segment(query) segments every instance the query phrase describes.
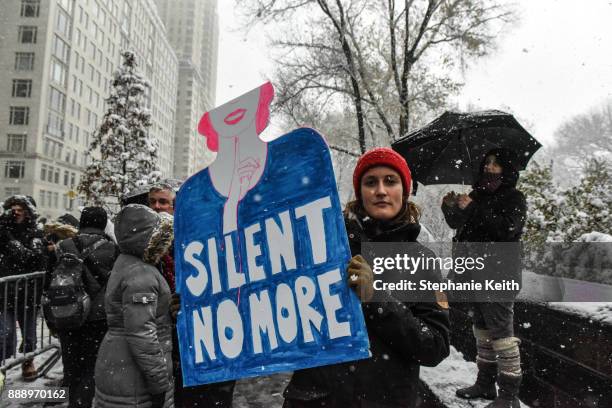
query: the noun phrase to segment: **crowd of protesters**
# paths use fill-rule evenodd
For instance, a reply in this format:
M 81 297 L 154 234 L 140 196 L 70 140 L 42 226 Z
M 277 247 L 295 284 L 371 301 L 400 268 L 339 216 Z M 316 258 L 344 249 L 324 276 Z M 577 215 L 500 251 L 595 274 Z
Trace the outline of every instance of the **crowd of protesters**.
M 85 207 L 78 220 L 68 214 L 48 223 L 44 230 L 37 225 L 36 205 L 32 197 L 14 196 L 6 199 L 0 226 L 0 255 L 1 277 L 43 270 L 51 275 L 62 254 L 88 254 L 83 260 L 88 275 L 84 282 L 92 303 L 87 319 L 80 327 L 57 331 L 61 346 L 64 371 L 63 385 L 69 388 L 69 407 L 90 407 L 95 399 L 96 407 L 231 407 L 235 381 L 183 388 L 175 318 L 180 308 L 180 299 L 175 293 L 172 216 L 174 209 L 175 189 L 161 184 L 148 191 L 148 205 L 131 204 L 123 207 L 114 220 L 114 237 L 107 235 L 108 214 L 100 207 Z M 284 393 L 286 408 L 319 407 L 415 407 L 419 385 L 419 366 L 437 366 L 450 352 L 448 302 L 433 293 L 430 302 L 409 303 L 398 300 L 388 293 L 384 302 L 371 302 L 373 276 L 372 269 L 361 255 L 361 244 L 365 242 L 418 242 L 421 209 L 410 201 L 412 178 L 407 162 L 390 148 L 376 148 L 363 155 L 354 169 L 353 184 L 355 199 L 347 204 L 344 214 L 352 258 L 347 268 L 348 283 L 360 299 L 368 331 L 371 355 L 369 359 L 295 371 Z M 525 198 L 515 187 L 518 175 L 514 168 L 511 151 L 491 151 L 483 161 L 480 179 L 469 194 L 450 193 L 443 198 L 442 210 L 450 227 L 457 230 L 455 241 L 503 242 L 519 240 L 525 217 Z M 478 376 L 474 386 L 456 391 L 458 397 L 493 399 L 488 408 L 517 407 L 521 378 L 519 340 L 514 336 L 512 302 L 470 306 L 474 313 L 474 333 L 478 350 Z M 1 349 L 3 359 L 16 354 L 15 334 L 17 322 L 21 331 L 23 352 L 33 351 L 36 346 L 36 290 L 17 287 L 0 304 L 7 304 L 0 319 Z M 30 359 L 22 365 L 24 380 L 36 378 L 36 369 Z M 431 279 L 441 279 L 439 271 L 431 270 Z M 427 254 L 429 249 L 417 245 L 415 250 Z

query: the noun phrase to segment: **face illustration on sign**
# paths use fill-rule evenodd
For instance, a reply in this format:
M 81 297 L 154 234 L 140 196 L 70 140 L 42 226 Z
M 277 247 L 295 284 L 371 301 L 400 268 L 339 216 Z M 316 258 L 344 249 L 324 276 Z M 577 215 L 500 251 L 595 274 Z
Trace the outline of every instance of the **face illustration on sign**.
M 250 189 L 256 185 L 264 172 L 267 155 L 267 143 L 259 139 L 259 134 L 266 128 L 269 118 L 269 108 L 274 92 L 272 86 L 269 82 L 203 115 L 198 126 L 198 131 L 206 137 L 208 149 L 217 152 L 217 157 L 209 168 L 212 181 L 217 192 L 227 198 L 223 216 L 224 233 L 236 230 L 238 225 L 237 212 L 239 203 Z
M 259 100 L 260 88 L 257 88 L 211 111 L 209 114 L 211 124 L 220 137 L 225 138 L 240 137 L 243 133 L 247 132 L 255 126 L 255 122 Z

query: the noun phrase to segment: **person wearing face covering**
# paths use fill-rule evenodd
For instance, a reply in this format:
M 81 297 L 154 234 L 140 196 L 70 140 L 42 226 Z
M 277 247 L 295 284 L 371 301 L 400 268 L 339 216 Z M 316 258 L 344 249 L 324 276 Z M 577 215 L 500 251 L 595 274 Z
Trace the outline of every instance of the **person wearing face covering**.
M 523 193 L 517 190 L 518 172 L 515 167 L 516 159 L 515 153 L 507 149 L 494 149 L 487 153 L 480 167 L 480 177 L 469 194 L 457 195 L 452 191 L 443 198 L 442 211 L 448 225 L 457 231 L 453 241 L 460 243 L 478 242 L 482 243 L 505 242 L 518 242 L 522 235 L 526 217 L 526 201 Z M 474 385 L 455 391 L 458 397 L 466 399 L 481 398 L 493 400 L 486 408 L 511 408 L 520 407 L 518 396 L 522 375 L 520 364 L 519 339 L 514 336 L 513 321 L 513 302 L 504 302 L 472 303 L 468 305 L 473 312 L 473 330 L 476 341 L 478 375 Z M 511 248 L 512 253 L 503 253 L 504 271 L 510 273 L 509 277 L 520 281 L 520 253 Z M 461 275 L 455 275 L 457 280 L 469 280 L 469 275 L 465 273 Z M 499 394 L 495 386 L 496 382 L 499 388 Z

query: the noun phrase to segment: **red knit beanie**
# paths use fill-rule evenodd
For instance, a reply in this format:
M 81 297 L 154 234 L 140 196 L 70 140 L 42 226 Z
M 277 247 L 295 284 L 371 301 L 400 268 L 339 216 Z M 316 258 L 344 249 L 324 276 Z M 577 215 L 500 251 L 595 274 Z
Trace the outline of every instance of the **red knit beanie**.
M 412 179 L 410 170 L 405 159 L 395 151 L 389 148 L 383 147 L 373 149 L 367 152 L 360 157 L 354 170 L 353 177 L 353 182 L 355 194 L 358 199 L 360 198 L 360 185 L 363 174 L 369 169 L 376 166 L 384 166 L 392 168 L 399 173 L 402 183 L 405 196 L 409 195 L 412 185 Z

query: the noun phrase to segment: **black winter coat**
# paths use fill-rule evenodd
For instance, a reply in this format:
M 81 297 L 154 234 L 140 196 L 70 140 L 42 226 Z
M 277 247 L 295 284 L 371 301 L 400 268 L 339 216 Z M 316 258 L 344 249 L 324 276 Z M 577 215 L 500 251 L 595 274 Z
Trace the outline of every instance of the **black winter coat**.
M 522 235 L 526 214 L 526 201 L 524 195 L 513 186 L 507 185 L 502 185 L 494 193 L 490 194 L 475 190 L 468 194 L 473 200 L 463 211 L 456 206 L 442 205 L 442 210 L 448 225 L 452 228 L 457 230 L 453 241 L 460 242 L 518 242 Z
M 64 240 L 59 243 L 58 256 L 62 253 L 72 253 L 78 256 L 83 252 L 87 250 L 94 245 L 98 245 L 84 260 L 86 271 L 84 278 L 85 289 L 91 299 L 91 309 L 87 321 L 91 321 L 106 320 L 106 315 L 104 309 L 104 297 L 107 283 L 115 261 L 119 254 L 119 248 L 102 230 L 94 228 L 85 228 L 80 230 L 76 237 Z
M 449 355 L 449 313 L 436 303 L 407 303 L 396 300 L 390 296 L 386 303 L 362 303 L 370 344 L 371 358 L 357 361 L 296 371 L 283 395 L 289 400 L 308 401 L 319 399 L 333 400 L 338 407 L 368 406 L 385 407 L 414 407 L 419 386 L 419 365 L 435 366 Z M 352 256 L 361 253 L 361 242 L 415 242 L 420 230 L 420 224 L 408 224 L 383 232 L 378 232 L 361 222 L 352 219 L 345 220 Z M 423 252 L 432 253 L 424 247 Z
M 522 235 L 525 222 L 527 209 L 525 196 L 515 188 L 518 180 L 518 173 L 513 167 L 508 152 L 502 149 L 494 150 L 489 154 L 496 154 L 503 167 L 502 180 L 501 186 L 491 193 L 475 185 L 473 191 L 468 194 L 473 201 L 463 211 L 456 205 L 449 206 L 443 203 L 441 208 L 448 225 L 457 231 L 453 241 L 457 243 L 518 243 Z M 479 255 L 479 252 L 486 252 L 488 257 L 486 265 L 503 264 L 503 270 L 493 272 L 504 274 L 503 278 L 521 280 L 521 254 L 520 245 L 460 245 L 455 245 L 454 257 Z M 467 272 L 460 275 L 454 275 L 457 280 L 469 281 L 473 276 Z M 484 166 L 483 161 L 480 174 L 482 177 Z M 474 249 L 471 253 L 469 248 Z
M 37 213 L 30 209 L 31 204 L 20 201 L 16 195 L 5 202 L 5 208 L 12 203 L 21 204 L 28 214 L 26 220 L 19 224 L 15 223 L 12 215 L 5 213 L 0 216 L 0 277 L 19 275 L 46 270 L 46 253 L 43 232 L 36 224 Z M 43 278 L 33 280 L 26 285 L 24 281 L 6 283 L 8 284 L 6 301 L 8 310 L 15 309 L 16 287 L 18 307 L 21 311 L 25 299 L 27 304 L 39 303 L 43 288 Z M 1 284 L 0 289 L 0 308 L 4 307 L 5 295 L 5 284 Z

